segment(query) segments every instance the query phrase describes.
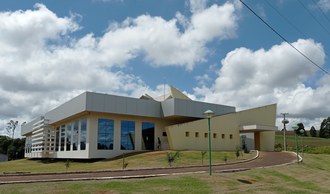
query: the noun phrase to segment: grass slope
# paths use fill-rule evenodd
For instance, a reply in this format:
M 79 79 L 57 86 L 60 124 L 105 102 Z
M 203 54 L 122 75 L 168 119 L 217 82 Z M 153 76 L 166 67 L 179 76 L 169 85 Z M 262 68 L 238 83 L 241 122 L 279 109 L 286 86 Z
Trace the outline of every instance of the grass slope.
M 57 160 L 53 161 L 49 160 L 35 160 L 23 159 L 21 160 L 17 160 L 6 162 L 0 163 L 0 172 L 4 173 L 7 172 L 66 172 L 65 160 Z M 155 152 L 150 152 L 142 153 L 125 157 L 125 163 L 128 163 L 127 169 L 141 168 L 160 167 L 168 167 L 166 152 L 175 152 L 173 151 L 157 151 Z M 115 159 L 102 160 L 96 161 L 74 161 L 70 162 L 70 166 L 68 171 L 80 171 L 103 170 L 109 170 L 122 169 L 123 158 L 119 158 Z M 173 166 L 200 165 L 202 165 L 202 156 L 200 151 L 181 151 L 181 155 L 179 159 L 173 163 Z M 227 162 L 232 162 L 247 159 L 254 157 L 256 153 L 244 154 L 237 159 L 235 153 L 236 152 L 212 152 L 212 160 L 213 164 L 217 164 L 224 163 L 224 158 L 227 157 Z M 203 161 L 204 165 L 208 165 L 208 155 L 206 154 Z
M 10 193 L 74 193 L 235 193 L 239 194 L 244 193 L 284 193 L 302 194 L 307 193 L 330 193 L 330 178 L 330 162 L 330 155 L 318 154 L 320 155 L 310 154 L 306 154 L 304 164 L 294 164 L 286 166 L 260 169 L 256 169 L 248 171 L 232 173 L 215 173 L 210 177 L 207 173 L 203 174 L 184 175 L 145 179 L 115 180 L 93 181 L 62 182 L 54 183 L 37 183 L 27 184 L 1 185 L 0 192 L 5 194 Z

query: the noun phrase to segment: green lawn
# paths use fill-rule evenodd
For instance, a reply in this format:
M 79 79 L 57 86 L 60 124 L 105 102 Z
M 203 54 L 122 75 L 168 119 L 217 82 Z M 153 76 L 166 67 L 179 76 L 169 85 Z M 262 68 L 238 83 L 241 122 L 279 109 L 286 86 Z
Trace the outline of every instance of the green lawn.
M 4 173 L 7 172 L 57 172 L 66 171 L 65 160 L 57 160 L 53 161 L 49 160 L 37 160 L 21 159 L 23 160 L 18 160 L 0 163 L 0 172 Z M 127 169 L 141 168 L 160 167 L 165 167 L 169 166 L 166 155 L 167 152 L 171 152 L 174 153 L 174 151 L 157 151 L 155 152 L 147 152 L 125 157 L 125 163 L 128 163 Z M 109 170 L 122 169 L 123 158 L 119 158 L 110 160 L 88 161 L 71 161 L 68 171 L 79 171 L 102 170 Z M 202 165 L 202 156 L 200 151 L 180 151 L 181 155 L 173 165 L 174 166 L 199 165 Z M 224 158 L 227 157 L 227 162 L 241 161 L 242 160 L 252 158 L 254 157 L 256 153 L 244 154 L 237 159 L 235 153 L 236 152 L 212 152 L 212 163 L 217 164 L 224 163 Z M 208 164 L 208 155 L 206 154 L 203 161 L 205 165 Z
M 307 137 L 297 136 L 297 141 L 299 148 L 300 151 L 302 146 L 302 142 L 304 146 L 304 152 L 310 153 L 314 153 L 319 154 L 319 153 L 330 154 L 330 139 L 313 137 Z M 295 137 L 293 133 L 289 133 L 286 137 L 287 141 L 287 149 L 293 151 L 296 149 L 295 146 Z M 284 140 L 283 139 L 283 135 L 279 133 L 277 133 L 275 137 L 275 144 L 281 144 L 283 149 L 283 144 Z
M 86 181 L 23 184 L 3 185 L 0 186 L 0 193 L 62 193 L 235 193 L 239 194 L 244 193 L 279 193 L 288 194 L 330 193 L 330 154 L 304 154 L 304 164 L 294 164 L 286 166 L 267 168 L 260 168 L 247 171 L 231 173 L 220 173 L 214 172 L 211 178 L 208 173 L 187 175 L 161 177 L 155 178 L 120 180 Z M 65 171 L 65 161 L 48 162 L 43 160 L 26 160 L 22 160 L 0 163 L 0 172 L 6 172 L 21 171 L 30 172 Z M 166 159 L 166 151 L 159 152 L 150 152 L 131 156 L 126 158 L 129 168 L 162 167 L 168 166 Z M 98 170 L 109 169 L 121 169 L 122 165 L 122 158 L 114 160 L 103 160 L 91 162 L 72 162 L 68 171 Z M 181 156 L 173 166 L 194 165 L 199 165 L 202 163 L 201 158 L 201 152 L 195 151 L 183 151 Z M 326 153 L 330 150 L 330 139 L 304 137 L 303 141 L 307 148 L 316 149 L 313 152 L 324 149 Z M 225 156 L 231 161 L 236 161 L 235 152 L 213 152 L 213 159 L 214 163 L 223 163 Z M 289 134 L 287 138 L 289 150 L 293 150 L 295 145 L 294 136 Z M 283 136 L 278 134 L 275 142 L 283 144 Z M 238 160 L 245 158 L 252 158 L 255 154 L 246 154 Z M 208 162 L 206 153 L 204 161 L 204 165 Z
M 239 194 L 244 193 L 286 193 L 290 194 L 295 193 L 299 194 L 310 193 L 330 193 L 330 155 L 322 154 L 306 154 L 305 159 L 303 164 L 294 164 L 286 166 L 261 169 L 256 169 L 242 172 L 230 173 L 213 173 L 211 178 L 207 173 L 201 174 L 185 175 L 156 178 L 121 180 L 87 181 L 48 183 L 17 184 L 11 185 L 0 185 L 0 193 L 55 193 L 235 193 Z

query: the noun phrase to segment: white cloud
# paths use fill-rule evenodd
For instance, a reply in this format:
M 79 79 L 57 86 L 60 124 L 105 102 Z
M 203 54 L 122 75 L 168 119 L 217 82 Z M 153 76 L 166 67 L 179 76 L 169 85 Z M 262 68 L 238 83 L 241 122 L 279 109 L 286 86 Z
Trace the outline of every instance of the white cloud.
M 208 74 L 204 74 L 202 75 L 197 76 L 194 78 L 198 81 L 198 85 L 204 85 L 211 80 L 210 76 Z
M 199 11 L 188 17 L 178 13 L 174 19 L 166 20 L 161 17 L 155 17 L 148 15 L 142 15 L 135 18 L 128 18 L 120 23 L 112 23 L 102 36 L 96 37 L 92 32 L 78 39 L 71 34 L 81 28 L 77 22 L 74 14 L 67 17 L 59 17 L 44 5 L 36 4 L 33 10 L 25 10 L 0 12 L 0 120 L 18 119 L 22 122 L 28 120 L 53 108 L 86 90 L 139 97 L 142 93 L 160 94 L 164 93 L 158 87 L 154 90 L 148 87 L 146 83 L 137 76 L 125 73 L 125 68 L 131 59 L 141 56 L 149 64 L 153 66 L 180 66 L 186 69 L 193 69 L 196 64 L 205 60 L 208 50 L 206 46 L 209 42 L 233 37 L 237 24 L 236 8 L 233 4 L 227 3 L 221 6 L 215 5 L 208 7 L 200 7 Z M 182 30 L 183 22 L 186 23 Z M 0 128 L 0 134 L 4 129 Z
M 205 9 L 207 5 L 207 0 L 189 0 L 189 4 L 190 10 L 193 14 L 194 13 L 201 11 Z
M 327 104 L 330 100 L 330 88 L 327 83 L 328 78 L 321 79 L 318 86 L 314 88 L 308 86 L 304 83 L 319 70 L 285 43 L 274 46 L 268 50 L 260 49 L 255 51 L 245 48 L 238 48 L 228 53 L 225 58 L 221 61 L 222 65 L 217 78 L 211 88 L 205 86 L 196 87 L 194 90 L 196 95 L 203 97 L 205 101 L 234 105 L 239 109 L 244 109 L 274 103 L 278 103 L 278 113 L 283 112 L 290 112 L 292 117 L 300 117 L 310 119 L 320 118 L 329 116 L 330 108 Z M 323 65 L 325 58 L 325 54 L 321 44 L 309 39 L 306 40 L 300 39 L 292 44 L 318 64 Z
M 226 3 L 221 6 L 215 5 L 201 10 L 193 14 L 190 19 L 185 17 L 181 13 L 177 13 L 175 18 L 170 20 L 166 20 L 160 17 L 153 17 L 149 15 L 142 15 L 136 18 L 128 18 L 121 23 L 112 23 L 107 32 L 100 40 L 99 45 L 99 49 L 107 53 L 107 59 L 117 65 L 122 65 L 141 54 L 144 54 L 144 59 L 153 66 L 181 66 L 187 69 L 192 70 L 197 63 L 206 61 L 205 57 L 208 52 L 206 45 L 210 42 L 216 39 L 220 40 L 234 37 L 236 32 L 237 24 L 236 7 L 230 3 Z M 185 29 L 180 29 L 178 24 L 182 25 Z
M 47 9 L 44 5 L 40 4 L 36 4 L 35 7 L 36 10 L 31 10 L 23 11 L 21 10 L 13 12 L 0 12 L 0 29 L 1 33 L 0 40 L 0 52 L 7 55 L 20 54 L 16 57 L 20 57 L 22 59 L 27 59 L 34 52 L 39 48 L 47 44 L 47 40 L 54 40 L 59 38 L 63 35 L 78 29 L 78 25 L 74 22 L 72 17 L 68 18 L 68 17 L 61 18 L 57 17 L 54 13 Z
M 318 4 L 318 5 L 322 10 L 326 11 L 326 12 L 330 10 L 330 0 L 319 0 L 317 4 Z

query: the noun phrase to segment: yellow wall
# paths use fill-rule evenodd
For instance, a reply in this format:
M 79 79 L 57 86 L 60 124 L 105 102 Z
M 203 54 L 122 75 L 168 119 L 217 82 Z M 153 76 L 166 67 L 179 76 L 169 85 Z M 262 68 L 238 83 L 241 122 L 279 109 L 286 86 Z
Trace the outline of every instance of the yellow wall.
M 272 105 L 265 106 L 251 109 L 242 111 L 235 113 L 238 116 L 237 121 L 239 125 L 254 125 L 254 124 L 271 126 L 275 126 L 276 120 L 276 104 L 272 104 Z
M 260 150 L 265 151 L 274 151 L 275 137 L 275 131 L 271 131 L 267 132 L 261 132 L 260 135 Z
M 249 125 L 260 125 L 275 126 L 276 114 L 276 105 L 265 106 L 220 116 L 211 117 L 211 128 L 212 150 L 235 150 L 237 146 L 240 146 L 240 137 L 239 132 L 240 126 Z M 204 133 L 208 133 L 208 126 L 207 119 L 202 119 L 200 120 L 191 122 L 167 127 L 166 130 L 169 136 L 168 140 L 171 149 L 178 150 L 208 150 L 208 138 L 204 138 Z M 271 131 L 272 132 L 260 132 L 260 146 L 261 150 L 272 151 L 274 147 L 275 132 Z M 199 137 L 195 137 L 195 133 L 199 133 Z M 215 132 L 216 138 L 212 137 Z M 225 138 L 222 138 L 222 134 L 224 134 Z M 190 135 L 187 137 L 187 132 Z M 232 134 L 232 140 L 230 137 Z

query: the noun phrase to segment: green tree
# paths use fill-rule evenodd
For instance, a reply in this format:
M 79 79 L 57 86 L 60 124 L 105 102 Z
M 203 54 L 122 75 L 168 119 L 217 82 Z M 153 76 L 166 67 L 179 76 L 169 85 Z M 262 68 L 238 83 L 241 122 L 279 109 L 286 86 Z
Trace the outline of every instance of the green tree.
M 18 124 L 18 121 L 10 120 L 11 121 L 7 123 L 7 127 L 6 129 L 8 134 L 11 135 L 11 138 L 14 139 L 15 130 Z
M 0 136 L 0 153 L 7 155 L 8 148 L 12 142 L 12 139 L 10 137 L 4 136 Z
M 310 134 L 312 137 L 316 137 L 317 136 L 317 132 L 314 126 L 312 126 L 310 130 Z
M 17 138 L 12 140 L 11 139 L 11 143 L 8 147 L 7 151 L 8 159 L 11 160 L 19 159 L 24 158 L 25 142 L 25 138 L 19 139 L 21 138 Z
M 329 118 L 323 120 L 320 127 L 320 132 L 319 136 L 322 138 L 330 138 L 330 117 L 327 117 Z
M 307 136 L 306 130 L 305 129 L 303 123 L 299 123 L 297 124 L 298 128 L 299 129 L 295 130 L 295 132 L 298 136 L 299 135 Z M 303 130 L 303 133 L 301 133 L 301 130 Z

